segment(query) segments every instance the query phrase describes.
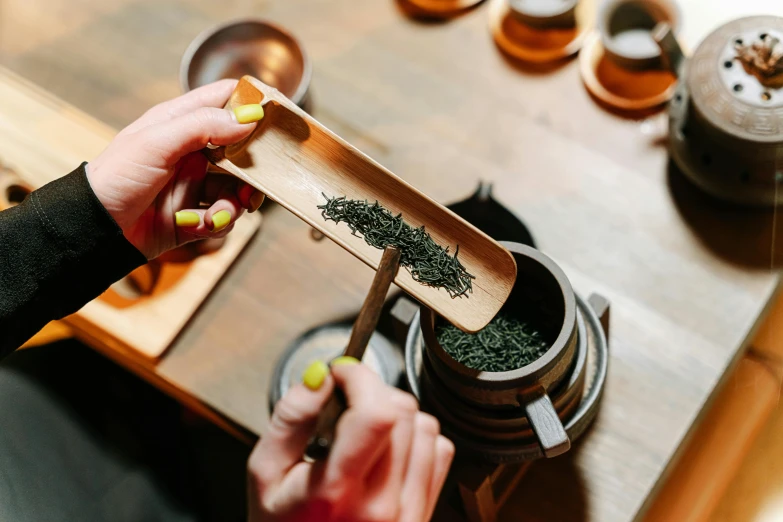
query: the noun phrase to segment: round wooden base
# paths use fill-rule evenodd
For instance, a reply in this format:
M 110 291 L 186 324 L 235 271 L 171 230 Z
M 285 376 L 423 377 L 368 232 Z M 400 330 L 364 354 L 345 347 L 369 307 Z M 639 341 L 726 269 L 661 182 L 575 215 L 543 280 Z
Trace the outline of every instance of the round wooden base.
M 595 22 L 596 12 L 594 0 L 581 0 L 575 11 L 576 25 L 572 28 L 533 28 L 519 21 L 512 12 L 506 0 L 490 0 L 489 17 L 489 27 L 497 45 L 507 54 L 522 61 L 539 64 L 553 62 L 571 56 L 579 51 Z
M 585 86 L 594 97 L 611 108 L 629 112 L 650 110 L 661 107 L 671 99 L 676 87 L 676 77 L 668 71 L 660 69 L 638 70 L 624 69 L 613 62 L 607 57 L 598 32 L 593 32 L 588 37 L 580 54 L 580 72 Z

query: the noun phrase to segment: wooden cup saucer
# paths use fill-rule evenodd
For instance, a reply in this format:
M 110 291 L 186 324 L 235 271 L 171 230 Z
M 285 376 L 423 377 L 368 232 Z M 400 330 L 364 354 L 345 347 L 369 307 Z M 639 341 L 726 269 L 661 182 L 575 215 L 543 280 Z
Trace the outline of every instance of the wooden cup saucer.
M 666 69 L 655 69 L 633 70 L 624 68 L 617 64 L 606 54 L 598 32 L 592 32 L 588 37 L 580 54 L 580 73 L 587 89 L 595 98 L 609 107 L 623 111 L 644 111 L 661 107 L 671 99 L 676 87 L 676 77 Z
M 580 50 L 596 19 L 595 0 L 581 0 L 577 6 L 574 14 L 576 22 L 575 26 L 571 28 L 554 27 L 550 28 L 535 28 L 520 21 L 512 11 L 507 0 L 490 0 L 489 15 L 489 26 L 496 43 L 508 55 L 525 62 L 540 64 L 557 61 L 571 56 Z
M 483 1 L 484 0 L 404 0 L 409 4 L 421 10 L 430 14 L 446 15 L 467 9 Z

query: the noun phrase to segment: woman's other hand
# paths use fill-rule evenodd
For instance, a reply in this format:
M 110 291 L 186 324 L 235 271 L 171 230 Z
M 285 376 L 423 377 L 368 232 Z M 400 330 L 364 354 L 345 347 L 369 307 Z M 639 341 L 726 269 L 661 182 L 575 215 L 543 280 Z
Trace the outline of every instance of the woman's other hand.
M 316 363 L 306 371 L 305 384 L 293 387 L 275 407 L 269 430 L 255 448 L 248 462 L 250 522 L 349 522 L 421 522 L 430 519 L 454 454 L 454 445 L 439 433 L 439 424 L 435 418 L 419 411 L 417 402 L 411 395 L 385 385 L 376 374 L 361 364 L 333 364 L 331 374 L 324 363 Z M 336 385 L 344 391 L 349 406 L 337 424 L 335 441 L 327 460 L 313 463 L 303 461 L 302 456 L 313 431 L 317 417 Z
M 224 80 L 203 87 L 154 107 L 118 134 L 108 147 L 87 166 L 87 176 L 95 194 L 121 228 L 126 238 L 150 260 L 168 250 L 196 239 L 224 237 L 244 210 L 255 211 L 263 200 L 263 194 L 233 177 L 221 175 L 207 175 L 207 159 L 199 152 L 209 143 L 219 146 L 230 145 L 246 137 L 254 130 L 256 121 L 264 116 L 260 105 L 245 106 L 234 112 L 222 109 L 236 85 L 236 80 Z

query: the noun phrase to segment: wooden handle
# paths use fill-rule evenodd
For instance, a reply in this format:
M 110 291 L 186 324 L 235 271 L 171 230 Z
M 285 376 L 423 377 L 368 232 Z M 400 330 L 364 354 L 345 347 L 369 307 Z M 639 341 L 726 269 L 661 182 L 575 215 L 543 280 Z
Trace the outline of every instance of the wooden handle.
M 353 327 L 349 342 L 343 354 L 361 360 L 371 337 L 377 325 L 388 290 L 399 268 L 401 254 L 398 248 L 388 246 L 384 251 L 379 267 L 376 273 L 371 287 Z M 340 417 L 347 407 L 347 403 L 343 394 L 340 390 L 336 390 L 322 411 L 316 425 L 315 434 L 308 447 L 307 455 L 315 459 L 322 459 L 327 456 L 333 442 L 336 425 Z
M 355 322 L 348 345 L 343 354 L 361 360 L 367 345 L 377 325 L 388 290 L 399 269 L 401 253 L 396 247 L 387 247 L 384 251 L 379 267 L 376 273 L 369 293 Z

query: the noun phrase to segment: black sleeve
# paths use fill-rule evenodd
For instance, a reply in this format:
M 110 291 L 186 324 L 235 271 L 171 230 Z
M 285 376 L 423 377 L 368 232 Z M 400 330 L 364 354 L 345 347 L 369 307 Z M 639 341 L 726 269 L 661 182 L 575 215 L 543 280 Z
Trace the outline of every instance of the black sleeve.
M 74 312 L 106 290 L 110 285 L 146 262 L 145 256 L 126 240 L 121 230 L 97 198 L 87 180 L 84 163 L 75 171 L 34 191 L 19 206 L 0 212 L 0 359 L 14 350 L 51 320 L 61 318 Z

